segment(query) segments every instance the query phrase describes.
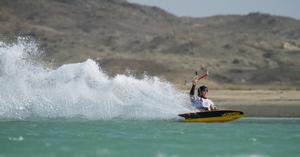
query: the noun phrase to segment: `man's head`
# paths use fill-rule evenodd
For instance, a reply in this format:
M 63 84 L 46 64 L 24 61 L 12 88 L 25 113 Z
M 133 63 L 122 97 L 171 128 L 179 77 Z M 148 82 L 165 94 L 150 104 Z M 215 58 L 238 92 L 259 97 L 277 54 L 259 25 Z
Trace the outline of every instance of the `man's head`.
M 207 87 L 204 85 L 203 85 L 199 87 L 198 90 L 198 95 L 199 97 L 203 97 L 206 98 L 206 95 L 208 91 L 208 87 Z

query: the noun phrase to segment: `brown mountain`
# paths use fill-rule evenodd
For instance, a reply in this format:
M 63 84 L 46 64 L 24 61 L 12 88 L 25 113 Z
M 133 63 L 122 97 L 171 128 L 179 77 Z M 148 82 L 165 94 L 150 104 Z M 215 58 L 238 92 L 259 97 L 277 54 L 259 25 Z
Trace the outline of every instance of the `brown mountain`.
M 0 0 L 0 39 L 10 41 L 19 36 L 30 36 L 36 39 L 40 46 L 45 52 L 44 61 L 54 61 L 56 66 L 67 63 L 84 61 L 88 58 L 92 58 L 98 61 L 101 67 L 111 75 L 118 73 L 126 73 L 127 69 L 138 76 L 145 72 L 151 75 L 157 75 L 179 85 L 184 84 L 186 80 L 190 80 L 195 70 L 199 71 L 210 70 L 210 84 L 217 88 L 219 85 L 239 88 L 244 87 L 300 88 L 300 21 L 291 18 L 275 16 L 259 13 L 251 13 L 244 16 L 232 15 L 201 18 L 177 17 L 159 8 L 132 4 L 122 0 L 9 0 Z

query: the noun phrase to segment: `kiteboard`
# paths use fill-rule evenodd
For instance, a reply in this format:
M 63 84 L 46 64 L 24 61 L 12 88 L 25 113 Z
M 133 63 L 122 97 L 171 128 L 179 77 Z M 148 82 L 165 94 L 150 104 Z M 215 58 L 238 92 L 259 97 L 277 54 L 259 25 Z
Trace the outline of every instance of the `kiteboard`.
M 235 120 L 240 118 L 243 117 L 244 113 L 240 111 L 228 110 L 217 110 L 213 111 L 209 111 L 193 112 L 180 114 L 177 116 L 185 117 L 184 122 L 226 122 Z

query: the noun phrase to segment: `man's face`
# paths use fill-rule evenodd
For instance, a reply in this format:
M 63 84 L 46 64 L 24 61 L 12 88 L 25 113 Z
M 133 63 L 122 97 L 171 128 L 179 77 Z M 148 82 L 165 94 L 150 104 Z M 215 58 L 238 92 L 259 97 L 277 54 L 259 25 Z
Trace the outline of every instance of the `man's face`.
M 206 95 L 208 91 L 208 89 L 205 89 L 200 91 L 200 96 L 206 97 Z

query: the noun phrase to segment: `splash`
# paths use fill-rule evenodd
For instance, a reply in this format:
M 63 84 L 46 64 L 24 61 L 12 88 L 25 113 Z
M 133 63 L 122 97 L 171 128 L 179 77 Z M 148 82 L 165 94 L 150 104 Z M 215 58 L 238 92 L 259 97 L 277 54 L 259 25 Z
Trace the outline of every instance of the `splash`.
M 186 106 L 188 103 L 186 95 L 174 88 L 169 82 L 158 79 L 160 78 L 146 76 L 142 79 L 137 79 L 133 76 L 117 75 L 112 78 L 108 77 L 102 69 L 93 60 L 89 59 L 82 63 L 70 64 L 66 64 L 56 69 L 45 68 L 37 63 L 37 59 L 40 53 L 35 42 L 30 41 L 19 38 L 15 44 L 9 45 L 0 41 L 0 118 L 25 119 L 35 117 L 55 118 L 60 117 L 68 118 L 71 117 L 83 117 L 91 119 L 111 119 L 115 118 L 126 119 L 168 119 L 176 117 L 178 113 L 185 112 L 189 110 Z

